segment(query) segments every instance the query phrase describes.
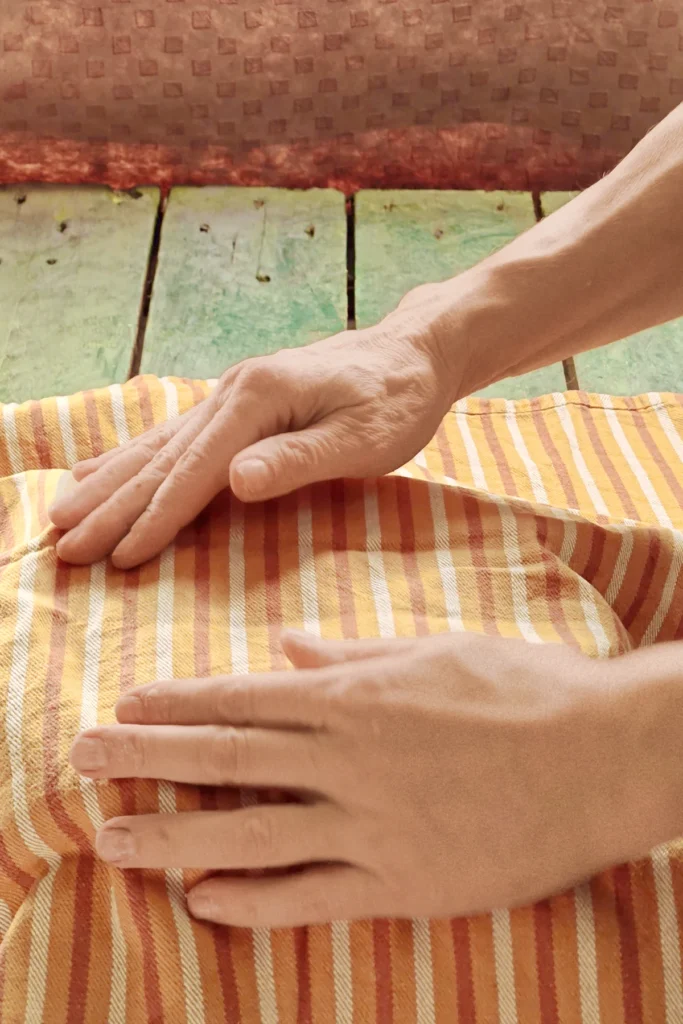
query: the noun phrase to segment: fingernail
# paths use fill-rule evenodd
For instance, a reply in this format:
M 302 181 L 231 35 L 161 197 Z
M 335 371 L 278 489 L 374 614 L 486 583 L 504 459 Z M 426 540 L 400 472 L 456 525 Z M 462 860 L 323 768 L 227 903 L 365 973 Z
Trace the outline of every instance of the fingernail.
M 266 484 L 270 475 L 268 467 L 264 461 L 260 459 L 252 459 L 239 464 L 236 468 L 237 475 L 246 489 L 250 491 L 258 491 Z
M 142 718 L 142 703 L 139 697 L 131 695 L 126 695 L 118 700 L 116 707 L 117 716 L 120 721 L 123 717 L 127 722 L 139 722 Z
M 73 767 L 80 771 L 96 771 L 105 767 L 107 760 L 106 748 L 103 742 L 96 738 L 84 737 L 76 740 L 71 753 L 71 762 Z
M 132 858 L 135 853 L 135 842 L 133 836 L 127 829 L 113 828 L 104 830 L 97 834 L 96 843 L 97 852 L 101 859 L 112 863 Z
M 216 905 L 213 899 L 207 894 L 202 893 L 196 894 L 190 893 L 188 897 L 188 903 L 190 911 L 193 916 L 202 919 L 211 919 L 216 917 Z

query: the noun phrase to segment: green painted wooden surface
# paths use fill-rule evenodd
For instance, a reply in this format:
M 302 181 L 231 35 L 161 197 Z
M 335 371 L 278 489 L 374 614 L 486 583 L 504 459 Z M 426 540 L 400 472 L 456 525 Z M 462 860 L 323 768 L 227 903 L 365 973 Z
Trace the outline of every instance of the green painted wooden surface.
M 617 395 L 636 395 L 651 391 L 683 392 L 683 317 L 667 324 L 643 331 L 610 345 L 576 356 L 575 362 L 580 389 L 585 391 Z M 544 213 L 548 215 L 571 200 L 577 193 L 543 193 L 541 200 Z
M 175 188 L 170 196 L 162 230 L 161 247 L 141 366 L 143 372 L 214 378 L 230 365 L 245 357 L 302 344 L 333 334 L 346 327 L 346 219 L 344 195 L 331 189 L 295 193 L 276 189 L 208 188 Z
M 15 401 L 69 393 L 126 379 L 137 330 L 139 309 L 159 198 L 158 189 L 138 189 L 136 198 L 127 194 L 116 194 L 104 188 L 26 187 L 0 189 L 0 401 Z
M 467 269 L 510 241 L 518 234 L 534 225 L 535 219 L 531 195 L 497 192 L 363 191 L 356 196 L 356 253 L 355 286 L 357 327 L 374 324 L 395 307 L 404 294 L 416 285 L 444 280 Z M 562 365 L 556 365 L 502 381 L 477 393 L 485 397 L 524 398 L 555 391 L 564 391 L 566 387 Z

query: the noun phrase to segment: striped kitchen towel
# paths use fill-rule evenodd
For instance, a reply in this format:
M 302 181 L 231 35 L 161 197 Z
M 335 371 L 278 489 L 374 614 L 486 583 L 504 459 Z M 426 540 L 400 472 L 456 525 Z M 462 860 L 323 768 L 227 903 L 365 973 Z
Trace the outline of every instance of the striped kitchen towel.
M 235 805 L 236 795 L 143 781 L 95 784 L 77 778 L 66 759 L 78 730 L 110 719 L 120 693 L 156 678 L 276 669 L 282 665 L 277 636 L 283 623 L 330 637 L 406 636 L 462 629 L 574 645 L 601 658 L 683 634 L 683 398 L 664 394 L 622 399 L 576 393 L 520 402 L 465 400 L 452 409 L 431 445 L 398 474 L 377 481 L 325 483 L 265 506 L 245 507 L 224 494 L 157 559 L 125 574 L 104 563 L 85 568 L 59 564 L 46 512 L 63 468 L 120 443 L 202 399 L 209 384 L 145 377 L 96 392 L 0 408 L 0 855 L 0 1021 L 4 1024 L 549 1024 L 681 1024 L 683 1017 L 680 920 L 683 880 L 680 844 L 656 851 L 649 859 L 604 873 L 580 888 L 527 908 L 455 921 L 379 921 L 280 931 L 213 928 L 188 918 L 183 891 L 198 876 L 176 872 L 119 872 L 94 859 L 93 832 L 108 817 L 122 813 Z

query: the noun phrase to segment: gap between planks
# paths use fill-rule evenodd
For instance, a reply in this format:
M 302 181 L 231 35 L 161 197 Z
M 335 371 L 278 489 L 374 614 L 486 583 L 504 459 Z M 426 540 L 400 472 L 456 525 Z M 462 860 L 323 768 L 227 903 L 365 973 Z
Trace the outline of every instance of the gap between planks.
M 135 343 L 131 356 L 128 379 L 139 375 L 144 346 L 145 336 L 158 264 L 163 224 L 169 196 L 162 194 L 158 207 L 139 312 Z M 351 330 L 356 328 L 355 305 L 355 194 L 346 197 L 346 231 L 347 319 L 347 329 Z M 579 390 L 578 377 L 574 359 L 570 357 L 562 361 L 567 390 Z M 532 191 L 531 196 L 537 223 L 545 217 L 540 191 Z

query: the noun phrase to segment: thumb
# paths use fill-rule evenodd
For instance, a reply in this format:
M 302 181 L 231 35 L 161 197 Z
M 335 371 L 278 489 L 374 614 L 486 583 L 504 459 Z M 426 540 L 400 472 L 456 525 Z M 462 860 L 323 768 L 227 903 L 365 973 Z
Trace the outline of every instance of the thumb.
M 269 437 L 248 447 L 233 459 L 230 469 L 230 485 L 233 492 L 239 499 L 246 502 L 263 501 L 282 496 L 312 483 L 348 476 L 362 475 L 361 461 L 363 448 L 353 436 L 331 423 L 325 422 L 303 430 Z
M 281 636 L 281 641 L 284 652 L 294 667 L 298 669 L 319 668 L 341 663 L 391 655 L 401 652 L 406 652 L 413 647 L 416 641 L 408 638 L 394 639 L 379 639 L 352 641 L 324 640 L 307 633 L 286 629 Z

